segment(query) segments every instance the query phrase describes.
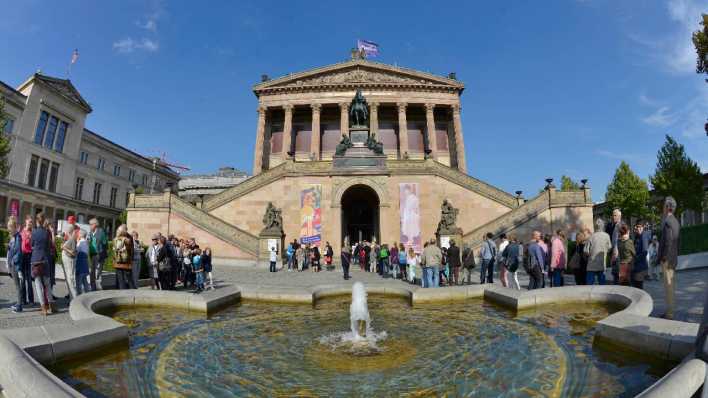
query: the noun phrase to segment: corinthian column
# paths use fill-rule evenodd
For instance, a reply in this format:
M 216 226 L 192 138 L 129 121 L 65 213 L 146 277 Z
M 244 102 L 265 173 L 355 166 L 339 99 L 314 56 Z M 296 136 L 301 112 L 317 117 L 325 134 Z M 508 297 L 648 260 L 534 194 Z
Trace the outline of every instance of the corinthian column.
M 434 159 L 438 158 L 437 157 L 436 130 L 435 129 L 434 112 L 435 104 L 427 103 L 425 105 L 426 111 L 427 133 L 428 148 L 431 152 L 430 151 L 430 156 Z
M 293 105 L 283 105 L 284 113 L 283 142 L 282 158 L 286 161 L 290 156 L 294 156 L 294 150 L 291 155 L 292 139 L 292 119 Z
M 257 135 L 256 139 L 255 148 L 253 168 L 253 174 L 255 175 L 260 173 L 262 169 L 264 137 L 265 127 L 265 120 L 267 108 L 264 106 L 259 106 L 257 109 L 258 114 L 257 129 Z
M 459 170 L 465 173 L 467 172 L 466 166 L 464 141 L 461 120 L 461 114 L 460 116 L 461 109 L 459 104 L 454 104 L 452 107 L 453 117 L 453 121 L 455 137 L 455 144 L 457 160 L 457 166 Z
M 373 135 L 378 136 L 378 105 L 380 105 L 376 102 L 371 102 L 369 103 L 370 109 L 370 133 Z
M 320 118 L 321 104 L 311 104 L 312 111 L 311 144 L 310 151 L 313 157 L 313 160 L 320 160 Z
M 349 136 L 349 103 L 344 102 L 339 104 L 340 110 L 340 131 L 341 135 L 345 135 Z
M 407 124 L 407 120 L 406 113 L 407 103 L 403 102 L 397 103 L 398 111 L 398 119 L 399 141 L 399 157 L 402 159 L 406 157 L 409 150 L 408 137 Z

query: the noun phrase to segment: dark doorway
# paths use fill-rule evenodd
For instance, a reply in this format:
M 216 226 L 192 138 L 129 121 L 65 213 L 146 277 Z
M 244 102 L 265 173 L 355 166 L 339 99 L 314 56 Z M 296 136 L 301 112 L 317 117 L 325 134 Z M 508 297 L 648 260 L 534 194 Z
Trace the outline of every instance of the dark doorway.
M 365 185 L 354 185 L 346 190 L 342 197 L 341 203 L 342 215 L 342 238 L 343 240 L 348 238 L 350 243 L 364 240 L 371 241 L 374 237 L 380 242 L 379 221 L 379 199 L 375 191 L 371 188 Z

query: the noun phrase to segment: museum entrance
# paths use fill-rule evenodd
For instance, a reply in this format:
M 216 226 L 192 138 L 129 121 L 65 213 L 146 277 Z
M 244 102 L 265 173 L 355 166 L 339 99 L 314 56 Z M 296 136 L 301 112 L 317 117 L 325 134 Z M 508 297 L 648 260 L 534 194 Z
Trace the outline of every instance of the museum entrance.
M 371 188 L 365 185 L 354 185 L 346 190 L 342 196 L 341 203 L 342 237 L 343 241 L 348 238 L 349 243 L 366 240 L 371 242 L 375 238 L 380 242 L 379 219 L 379 198 L 375 191 Z

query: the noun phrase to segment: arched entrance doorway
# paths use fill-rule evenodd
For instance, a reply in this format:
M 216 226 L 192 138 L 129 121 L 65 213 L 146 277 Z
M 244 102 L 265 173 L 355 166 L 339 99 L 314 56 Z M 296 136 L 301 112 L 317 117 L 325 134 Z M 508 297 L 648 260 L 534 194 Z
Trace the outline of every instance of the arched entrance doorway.
M 380 241 L 379 220 L 379 199 L 375 191 L 371 187 L 364 185 L 355 185 L 348 188 L 342 196 L 341 203 L 342 239 L 348 239 L 350 243 L 366 240 L 371 242 L 374 237 Z

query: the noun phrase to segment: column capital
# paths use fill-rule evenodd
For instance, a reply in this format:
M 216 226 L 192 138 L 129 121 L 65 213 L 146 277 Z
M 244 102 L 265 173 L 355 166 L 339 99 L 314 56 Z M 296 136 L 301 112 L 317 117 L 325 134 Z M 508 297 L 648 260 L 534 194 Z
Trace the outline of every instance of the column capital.
M 338 105 L 342 111 L 347 111 L 350 105 L 348 102 L 339 102 Z
M 426 103 L 425 106 L 426 112 L 433 112 L 435 108 L 436 104 L 432 103 Z
M 314 112 L 320 112 L 322 105 L 322 104 L 317 103 L 313 103 L 309 105 L 313 111 Z
M 286 104 L 282 106 L 282 107 L 285 112 L 292 112 L 292 111 L 294 107 L 292 104 Z
M 260 115 L 264 115 L 268 108 L 267 106 L 263 105 L 259 105 L 257 108 L 257 113 Z
M 377 109 L 380 104 L 379 102 L 375 101 L 370 101 L 369 104 L 370 108 L 373 109 Z
M 461 105 L 459 104 L 454 104 L 450 106 L 452 107 L 451 108 L 453 113 L 457 113 L 459 114 L 461 110 Z
M 401 112 L 405 112 L 406 108 L 407 108 L 408 104 L 407 102 L 397 102 L 398 111 Z

